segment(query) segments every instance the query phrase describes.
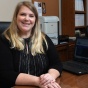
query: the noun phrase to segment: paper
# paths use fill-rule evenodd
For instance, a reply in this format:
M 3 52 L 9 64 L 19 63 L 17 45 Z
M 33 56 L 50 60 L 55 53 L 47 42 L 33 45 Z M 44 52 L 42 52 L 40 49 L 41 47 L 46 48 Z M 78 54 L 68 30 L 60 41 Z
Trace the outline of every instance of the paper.
M 84 11 L 84 7 L 83 0 L 75 0 L 75 11 Z
M 41 16 L 42 16 L 42 3 L 40 2 L 36 2 L 35 0 L 34 4 L 38 12 L 38 15 Z
M 75 14 L 75 26 L 84 26 L 84 14 Z

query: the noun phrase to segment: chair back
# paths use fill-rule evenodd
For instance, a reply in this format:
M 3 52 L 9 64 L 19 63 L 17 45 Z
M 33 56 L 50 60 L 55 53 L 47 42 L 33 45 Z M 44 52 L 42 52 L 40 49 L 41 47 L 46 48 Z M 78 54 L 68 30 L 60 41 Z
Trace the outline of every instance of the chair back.
M 11 22 L 0 22 L 0 34 L 1 34 L 7 29 Z

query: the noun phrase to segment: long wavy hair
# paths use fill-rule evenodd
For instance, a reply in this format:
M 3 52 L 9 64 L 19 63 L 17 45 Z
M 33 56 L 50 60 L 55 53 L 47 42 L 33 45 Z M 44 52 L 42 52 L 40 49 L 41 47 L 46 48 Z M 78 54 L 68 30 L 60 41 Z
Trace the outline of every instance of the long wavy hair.
M 16 21 L 18 13 L 21 7 L 24 6 L 28 7 L 34 14 L 36 18 L 35 24 L 33 28 L 32 29 L 31 36 L 32 34 L 31 39 L 31 44 L 32 42 L 31 51 L 32 55 L 36 55 L 36 53 L 45 53 L 43 47 L 42 43 L 43 43 L 44 40 L 47 48 L 48 48 L 47 42 L 45 38 L 45 34 L 41 32 L 39 20 L 38 15 L 38 13 L 35 7 L 31 2 L 27 1 L 22 1 L 24 2 L 20 2 L 18 3 L 14 12 L 12 21 L 10 25 L 4 33 L 6 38 L 11 42 L 11 48 L 15 48 L 19 50 L 23 50 L 24 48 L 24 42 L 22 38 L 20 37 L 18 32 L 19 30 L 17 26 L 17 21 Z

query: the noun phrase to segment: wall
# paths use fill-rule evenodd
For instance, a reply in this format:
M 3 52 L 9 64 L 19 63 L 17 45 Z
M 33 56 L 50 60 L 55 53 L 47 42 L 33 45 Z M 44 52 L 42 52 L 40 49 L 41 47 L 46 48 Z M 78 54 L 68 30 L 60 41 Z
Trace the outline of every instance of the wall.
M 61 21 L 61 9 L 62 11 L 61 6 L 61 0 L 59 0 L 59 34 L 61 35 L 62 34 L 62 30 Z
M 87 1 L 86 5 L 87 3 L 86 7 L 87 5 L 87 27 L 88 25 L 88 0 Z
M 58 16 L 59 18 L 59 0 L 36 0 L 32 0 L 33 4 L 35 1 L 38 2 L 44 2 L 46 6 L 46 13 L 41 15 L 46 16 Z
M 16 4 L 21 1 L 27 1 L 25 0 L 1 0 L 0 3 L 0 21 L 11 21 L 12 19 L 13 14 Z M 30 1 L 32 0 L 28 0 Z

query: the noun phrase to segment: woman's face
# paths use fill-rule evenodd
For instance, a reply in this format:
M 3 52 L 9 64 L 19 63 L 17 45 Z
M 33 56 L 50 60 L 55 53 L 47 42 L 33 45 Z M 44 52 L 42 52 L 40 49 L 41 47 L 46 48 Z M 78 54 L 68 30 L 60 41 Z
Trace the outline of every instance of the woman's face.
M 17 18 L 17 24 L 19 31 L 20 29 L 20 33 L 21 35 L 24 34 L 22 35 L 27 34 L 25 35 L 29 34 L 30 36 L 31 32 L 31 31 L 35 23 L 36 18 L 35 17 L 34 13 L 27 7 L 25 6 L 21 6 L 21 7 L 18 13 Z

